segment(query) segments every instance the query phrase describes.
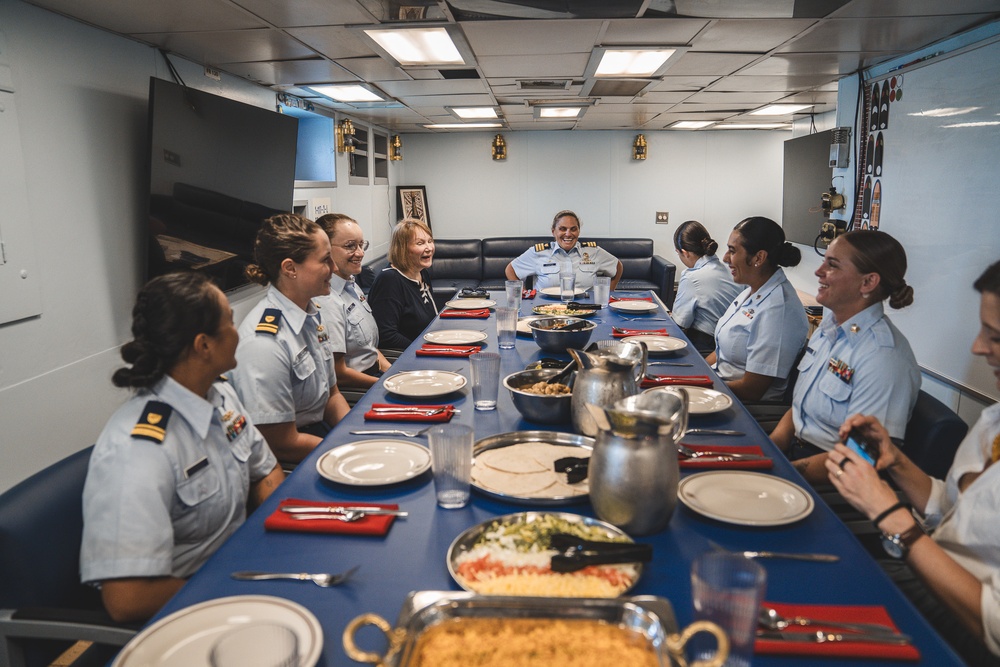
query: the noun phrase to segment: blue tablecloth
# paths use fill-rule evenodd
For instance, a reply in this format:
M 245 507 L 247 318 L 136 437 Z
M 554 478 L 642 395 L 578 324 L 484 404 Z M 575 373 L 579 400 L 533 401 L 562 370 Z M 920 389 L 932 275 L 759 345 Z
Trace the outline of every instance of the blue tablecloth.
M 324 630 L 323 666 L 356 664 L 344 654 L 341 637 L 346 624 L 357 615 L 372 611 L 394 623 L 407 592 L 418 590 L 460 590 L 448 573 L 444 557 L 452 540 L 471 526 L 500 515 L 530 509 L 474 494 L 469 506 L 459 510 L 438 509 L 429 472 L 413 480 L 387 487 L 353 487 L 325 481 L 316 471 L 316 459 L 331 448 L 370 437 L 348 434 L 353 429 L 391 427 L 389 422 L 364 422 L 363 413 L 375 402 L 408 402 L 388 395 L 379 382 L 270 498 L 163 609 L 154 621 L 190 605 L 218 597 L 246 594 L 281 596 L 302 604 L 318 617 Z M 704 518 L 680 504 L 667 529 L 639 540 L 653 545 L 654 557 L 631 594 L 655 594 L 670 599 L 681 627 L 692 621 L 690 563 L 714 542 L 730 548 L 835 553 L 842 558 L 835 564 L 761 560 L 768 574 L 766 599 L 774 601 L 840 604 L 884 605 L 902 631 L 912 636 L 926 666 L 963 664 L 907 601 L 837 517 L 813 494 L 817 506 L 809 517 L 791 525 L 765 528 L 741 527 Z M 395 522 L 386 537 L 362 537 L 264 531 L 263 521 L 284 497 L 319 500 L 397 503 L 411 515 Z M 684 440 L 692 444 L 757 444 L 776 461 L 771 473 L 794 482 L 812 492 L 737 401 L 722 413 L 692 417 L 690 427 L 729 428 L 746 432 L 746 437 L 689 436 Z M 452 421 L 474 425 L 477 438 L 518 430 L 559 430 L 523 421 L 502 388 L 497 411 L 474 411 L 469 386 L 454 395 L 431 402 L 452 402 L 462 412 Z M 350 584 L 327 590 L 305 582 L 238 582 L 228 576 L 238 570 L 337 572 L 361 564 Z M 469 377 L 469 361 L 461 358 L 416 357 L 413 352 L 424 342 L 418 340 L 395 362 L 387 377 L 400 370 L 433 369 L 457 371 Z M 621 314 L 604 308 L 595 318 L 598 326 L 591 341 L 610 338 L 612 325 L 637 328 L 667 328 L 672 336 L 684 336 L 671 321 L 626 321 Z M 542 352 L 531 339 L 519 335 L 515 349 L 501 351 L 501 378 L 542 357 L 560 356 Z M 497 351 L 495 314 L 487 320 L 434 320 L 427 331 L 461 328 L 486 332 L 485 351 Z M 695 364 L 690 368 L 653 367 L 657 373 L 715 375 L 691 346 L 670 358 Z M 817 664 L 816 659 L 755 656 L 755 666 Z M 822 659 L 822 665 L 859 664 L 894 664 L 889 662 Z M 371 649 L 384 645 L 374 634 L 361 633 L 361 642 Z M 589 504 L 569 505 L 565 511 L 594 515 Z M 553 303 L 543 297 L 522 303 L 521 314 L 530 313 L 532 304 Z M 715 389 L 729 393 L 724 384 L 716 379 Z M 659 313 L 648 317 L 668 318 L 661 304 Z M 416 437 L 413 441 L 426 446 L 426 439 Z M 501 301 L 505 294 L 498 292 L 492 297 Z

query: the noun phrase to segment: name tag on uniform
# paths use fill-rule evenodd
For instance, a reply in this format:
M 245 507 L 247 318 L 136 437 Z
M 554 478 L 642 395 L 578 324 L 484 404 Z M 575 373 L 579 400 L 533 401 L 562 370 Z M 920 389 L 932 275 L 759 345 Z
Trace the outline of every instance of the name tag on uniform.
M 353 303 L 348 306 L 346 312 L 348 315 L 354 310 L 357 304 Z
M 198 461 L 187 468 L 186 468 L 184 472 L 185 478 L 190 478 L 194 474 L 199 471 L 205 468 L 209 465 L 207 458 L 203 458 Z
M 559 264 L 555 262 L 543 264 L 541 268 L 541 273 L 546 274 L 558 273 L 560 269 Z

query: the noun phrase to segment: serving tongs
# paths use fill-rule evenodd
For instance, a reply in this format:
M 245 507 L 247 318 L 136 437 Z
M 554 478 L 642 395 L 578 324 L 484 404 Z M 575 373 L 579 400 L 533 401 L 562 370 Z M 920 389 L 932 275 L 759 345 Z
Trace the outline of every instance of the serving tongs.
M 575 310 L 591 310 L 595 311 L 604 308 L 600 304 L 592 303 L 581 303 L 573 301 L 567 302 L 567 308 Z
M 551 568 L 553 572 L 565 573 L 577 571 L 590 565 L 641 562 L 649 562 L 652 558 L 652 546 L 647 544 L 596 541 L 586 540 L 566 533 L 555 533 L 550 538 L 550 547 L 559 552 L 551 557 Z
M 574 484 L 582 481 L 587 478 L 589 469 L 589 458 L 575 457 L 564 457 L 554 461 L 554 471 L 558 473 L 565 473 L 567 476 L 567 483 Z
M 577 367 L 577 362 L 575 357 L 558 373 L 544 380 L 548 384 L 553 384 L 563 382 Z M 597 342 L 593 342 L 587 347 L 585 351 L 590 352 L 596 351 L 599 348 Z

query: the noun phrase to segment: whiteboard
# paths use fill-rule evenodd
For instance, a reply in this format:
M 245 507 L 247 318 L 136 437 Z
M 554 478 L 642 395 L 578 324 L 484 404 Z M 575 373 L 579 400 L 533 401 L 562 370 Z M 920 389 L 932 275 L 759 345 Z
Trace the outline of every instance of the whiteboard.
M 1000 400 L 995 377 L 983 359 L 972 355 L 970 349 L 979 328 L 979 296 L 971 285 L 987 266 L 1000 259 L 1000 124 L 987 124 L 1000 122 L 1000 43 L 994 39 L 917 68 L 890 73 L 876 80 L 882 82 L 903 75 L 895 83 L 903 94 L 889 104 L 888 122 L 883 131 L 880 208 L 872 208 L 881 228 L 902 242 L 908 257 L 907 282 L 914 288 L 914 304 L 899 311 L 886 308 L 890 317 L 908 339 L 921 366 L 956 383 Z M 939 116 L 928 112 L 944 108 L 968 110 L 957 115 Z

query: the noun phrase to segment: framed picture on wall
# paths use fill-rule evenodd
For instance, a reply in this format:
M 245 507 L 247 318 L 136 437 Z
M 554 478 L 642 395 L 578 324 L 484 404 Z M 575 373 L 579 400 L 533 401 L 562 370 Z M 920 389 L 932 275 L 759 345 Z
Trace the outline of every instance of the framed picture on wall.
M 420 220 L 430 227 L 430 223 L 425 186 L 397 186 L 397 209 L 400 219 L 407 218 L 412 218 Z

